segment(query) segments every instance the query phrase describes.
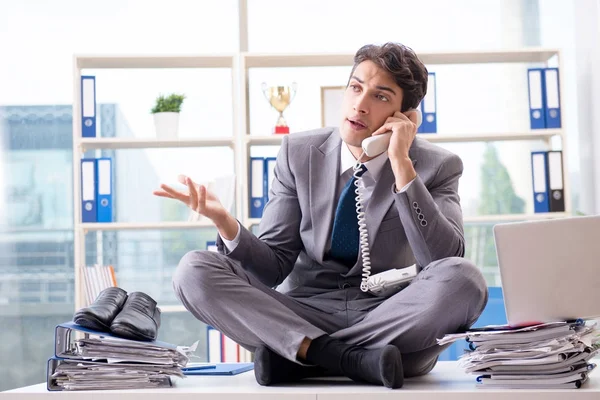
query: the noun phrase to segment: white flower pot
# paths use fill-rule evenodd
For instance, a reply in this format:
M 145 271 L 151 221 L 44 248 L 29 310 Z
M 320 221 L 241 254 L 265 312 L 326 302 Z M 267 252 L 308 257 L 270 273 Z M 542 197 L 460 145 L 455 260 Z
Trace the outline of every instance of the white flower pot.
M 154 113 L 154 121 L 157 139 L 174 139 L 178 137 L 179 119 L 179 113 L 175 112 L 161 112 L 157 113 Z

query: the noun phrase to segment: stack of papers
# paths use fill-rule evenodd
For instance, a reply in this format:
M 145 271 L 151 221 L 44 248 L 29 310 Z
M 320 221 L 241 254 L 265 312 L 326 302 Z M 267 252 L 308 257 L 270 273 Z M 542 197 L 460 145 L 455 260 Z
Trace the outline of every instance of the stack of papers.
M 469 350 L 459 359 L 459 364 L 467 373 L 476 375 L 477 388 L 522 388 L 526 389 L 537 388 L 579 388 L 588 380 L 590 372 L 597 366 L 589 362 L 600 350 L 600 337 L 595 322 L 579 320 L 575 322 L 553 322 L 518 328 L 512 328 L 508 326 L 489 326 L 470 330 L 464 333 L 447 335 L 437 341 L 441 346 L 464 338 L 469 344 Z
M 68 360 L 61 360 L 55 367 L 52 377 L 56 386 L 62 390 L 103 390 L 126 389 L 158 388 L 171 386 L 170 376 L 183 376 L 179 368 L 171 366 L 159 366 L 153 365 L 143 366 L 129 363 L 117 364 L 109 364 L 105 362 L 99 362 Z
M 69 322 L 56 327 L 55 356 L 48 360 L 48 377 L 47 381 L 49 390 L 86 390 L 131 389 L 170 387 L 172 376 L 184 378 L 183 368 L 188 364 L 189 356 L 195 351 L 197 343 L 190 347 L 183 347 L 157 341 L 138 341 L 120 338 L 104 332 L 96 332 Z

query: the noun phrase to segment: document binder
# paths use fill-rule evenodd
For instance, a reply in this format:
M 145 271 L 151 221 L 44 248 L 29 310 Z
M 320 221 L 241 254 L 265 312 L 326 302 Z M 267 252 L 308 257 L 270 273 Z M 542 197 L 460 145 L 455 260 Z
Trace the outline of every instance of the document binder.
M 87 328 L 70 321 L 55 326 L 54 355 L 48 359 L 46 384 L 49 391 L 78 390 L 83 388 L 71 389 L 66 389 L 57 384 L 57 379 L 54 375 L 59 366 L 66 364 L 67 370 L 76 371 L 79 376 L 89 376 L 80 385 L 91 385 L 95 389 L 106 389 L 107 380 L 101 374 L 120 374 L 122 369 L 126 369 L 132 372 L 137 371 L 141 378 L 148 374 L 151 382 L 131 382 L 127 388 L 144 388 L 167 387 L 171 386 L 170 376 L 183 376 L 181 367 L 185 367 L 189 359 L 185 353 L 196 349 L 184 348 L 168 343 L 156 340 L 143 342 L 122 338 L 109 332 L 101 332 Z M 104 362 L 113 357 L 125 357 L 108 354 L 104 356 L 94 355 L 92 360 L 89 354 L 84 357 L 78 349 L 91 347 L 90 340 L 99 346 L 104 346 L 121 349 L 121 354 L 129 354 L 120 362 Z M 165 361 L 153 361 L 157 355 L 167 357 Z M 88 339 L 87 343 L 76 345 L 76 340 Z M 77 332 L 82 333 L 84 337 L 75 337 Z M 92 377 L 93 372 L 85 372 L 95 370 L 96 376 Z M 61 371 L 58 375 L 63 375 L 63 381 L 65 371 Z M 115 384 L 119 382 L 109 382 Z
M 549 212 L 550 208 L 547 173 L 547 152 L 543 151 L 539 151 L 535 152 L 531 152 L 532 174 L 533 182 L 534 212 L 537 213 Z
M 549 151 L 548 154 L 547 159 L 549 190 L 550 212 L 565 212 L 563 170 L 562 151 L 558 150 L 556 151 Z
M 263 212 L 265 195 L 264 191 L 265 181 L 265 162 L 263 157 L 250 157 L 250 218 L 261 218 Z
M 546 116 L 545 120 L 546 124 L 546 128 L 561 128 L 561 116 L 560 101 L 559 78 L 558 68 L 544 68 L 545 98 Z
M 96 185 L 97 207 L 97 222 L 112 222 L 113 218 L 113 204 L 112 181 L 112 158 L 98 158 L 96 166 L 97 174 Z
M 96 159 L 81 159 L 81 184 L 82 206 L 82 223 L 92 223 L 97 222 L 97 217 L 96 180 Z
M 70 321 L 57 325 L 55 329 L 55 343 L 54 356 L 58 358 L 81 359 L 81 357 L 76 357 L 69 353 L 73 346 L 74 332 L 80 332 L 84 334 L 104 337 L 117 338 L 123 340 L 128 340 L 120 337 L 109 332 L 102 332 L 87 328 Z M 161 347 L 161 348 L 174 350 L 178 349 L 176 345 L 156 340 L 152 341 L 143 341 L 144 345 Z M 137 341 L 129 340 L 135 342 Z
M 436 107 L 437 103 L 436 98 L 436 73 L 432 72 L 429 72 L 428 77 L 427 93 L 421 102 L 421 109 L 423 117 L 423 120 L 417 131 L 419 133 L 437 133 L 437 112 Z
M 223 337 L 221 332 L 210 326 L 207 326 L 207 345 L 208 359 L 209 363 L 218 363 L 222 362 L 223 354 Z
M 223 334 L 222 335 L 222 362 L 229 363 L 236 363 L 240 362 L 240 354 L 241 346 L 231 338 Z
M 81 107 L 82 129 L 82 137 L 96 137 L 96 95 L 95 76 L 81 76 Z
M 265 160 L 265 174 L 264 172 L 265 180 L 265 205 L 269 199 L 269 194 L 274 176 L 274 170 L 276 162 L 276 157 L 266 157 Z
M 102 362 L 98 362 L 86 360 L 63 359 L 55 357 L 48 358 L 46 373 L 46 386 L 48 391 L 64 391 L 64 389 L 57 385 L 56 380 L 53 376 L 59 366 L 63 364 L 70 364 L 74 369 L 78 366 L 83 366 L 91 368 L 103 368 L 104 370 L 112 368 L 129 368 L 133 369 L 141 367 L 139 364 L 124 363 L 114 364 L 109 364 Z M 147 388 L 165 388 L 174 386 L 169 376 L 165 377 L 154 377 L 153 380 L 158 383 Z M 145 387 L 138 387 L 141 389 Z
M 529 105 L 530 125 L 531 129 L 546 129 L 546 118 L 545 93 L 545 76 L 542 68 L 528 68 L 528 85 Z

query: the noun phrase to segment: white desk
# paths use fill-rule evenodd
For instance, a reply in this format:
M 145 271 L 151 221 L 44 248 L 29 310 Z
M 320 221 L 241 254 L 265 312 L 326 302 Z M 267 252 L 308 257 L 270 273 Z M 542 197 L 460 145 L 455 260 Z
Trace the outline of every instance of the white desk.
M 312 380 L 292 385 L 264 387 L 256 383 L 253 370 L 236 376 L 201 377 L 197 376 L 174 380 L 175 387 L 168 389 L 147 390 L 68 392 L 48 392 L 44 383 L 0 393 L 0 400 L 41 400 L 51 397 L 55 398 L 117 400 L 229 400 L 239 399 L 260 400 L 378 400 L 402 399 L 421 400 L 429 399 L 440 400 L 499 399 L 522 399 L 549 400 L 578 399 L 600 400 L 600 374 L 593 370 L 587 383 L 581 389 L 557 390 L 499 390 L 479 389 L 475 388 L 475 376 L 467 375 L 452 362 L 439 362 L 435 368 L 426 376 L 406 380 L 403 388 L 394 390 L 375 386 L 361 385 L 350 381 Z

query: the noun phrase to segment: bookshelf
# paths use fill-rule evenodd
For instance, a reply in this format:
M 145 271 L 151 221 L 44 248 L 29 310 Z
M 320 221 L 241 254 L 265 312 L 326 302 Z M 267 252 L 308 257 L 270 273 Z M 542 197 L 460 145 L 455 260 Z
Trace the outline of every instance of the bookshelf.
M 79 141 L 80 151 L 84 152 L 88 150 L 99 149 L 130 149 L 153 148 L 173 148 L 196 147 L 233 147 L 235 143 L 233 138 L 212 138 L 190 139 L 169 140 L 151 139 L 121 138 L 83 138 Z
M 248 76 L 251 68 L 325 67 L 352 66 L 353 53 L 329 53 L 278 54 L 256 53 L 240 53 L 239 86 L 241 90 L 239 104 L 238 125 L 241 130 L 238 134 L 242 137 L 241 155 L 238 168 L 243 174 L 239 176 L 241 196 L 242 207 L 244 217 L 243 222 L 247 228 L 260 223 L 260 218 L 246 218 L 249 213 L 249 206 L 247 190 L 249 186 L 248 163 L 251 146 L 276 146 L 281 144 L 282 135 L 250 135 L 248 127 L 250 118 L 248 105 L 249 91 Z M 542 140 L 546 149 L 553 149 L 553 139 L 560 138 L 560 148 L 563 152 L 565 212 L 467 216 L 463 219 L 465 223 L 492 223 L 565 217 L 571 214 L 572 210 L 568 169 L 567 138 L 565 128 L 561 129 L 535 129 L 516 132 L 500 132 L 480 134 L 467 134 L 459 132 L 448 132 L 432 134 L 418 134 L 419 137 L 434 143 L 461 143 L 523 141 Z M 564 82 L 562 75 L 563 71 L 560 50 L 547 48 L 523 48 L 509 50 L 438 52 L 418 52 L 418 56 L 428 67 L 447 64 L 533 63 L 559 67 L 559 82 Z M 564 121 L 564 103 L 561 103 L 561 120 Z M 560 99 L 564 98 L 564 87 L 560 85 Z
M 122 69 L 133 68 L 137 69 L 192 68 L 229 68 L 232 72 L 232 78 L 235 83 L 235 75 L 234 65 L 237 58 L 233 53 L 228 55 L 73 55 L 73 156 L 74 238 L 75 310 L 84 305 L 84 292 L 81 267 L 85 266 L 85 235 L 92 232 L 122 230 L 169 230 L 193 229 L 213 226 L 206 220 L 191 222 L 169 221 L 153 223 L 83 223 L 81 213 L 81 176 L 80 161 L 86 151 L 102 149 L 149 149 L 172 148 L 214 147 L 229 147 L 237 154 L 236 136 L 226 137 L 210 137 L 163 140 L 165 139 L 111 138 L 100 137 L 88 138 L 82 137 L 81 116 L 81 77 L 83 69 Z M 182 306 L 168 306 L 160 305 L 164 312 L 186 311 Z M 238 88 L 234 86 L 232 90 L 232 107 L 235 111 Z M 235 170 L 236 177 L 240 171 Z M 234 122 L 234 132 L 237 130 Z
M 209 222 L 110 223 L 81 223 L 81 173 L 79 165 L 84 152 L 93 149 L 123 149 L 195 147 L 212 147 L 219 146 L 232 148 L 234 156 L 234 172 L 236 176 L 235 207 L 235 216 L 247 227 L 259 224 L 261 219 L 249 218 L 249 203 L 248 199 L 250 150 L 252 146 L 279 146 L 283 135 L 249 135 L 249 69 L 255 68 L 352 66 L 353 53 L 333 54 L 260 54 L 241 51 L 235 54 L 223 55 L 75 55 L 73 62 L 73 83 L 74 93 L 73 116 L 74 215 L 75 305 L 78 309 L 84 300 L 80 267 L 85 265 L 85 233 L 106 230 L 187 229 L 212 226 Z M 230 68 L 232 79 L 231 105 L 233 110 L 233 135 L 229 137 L 170 140 L 110 138 L 81 138 L 81 102 L 80 91 L 82 70 L 88 68 Z M 565 129 L 538 129 L 520 132 L 501 132 L 481 134 L 447 133 L 418 135 L 434 143 L 512 141 L 542 140 L 548 149 L 552 149 L 552 139 L 559 137 L 563 153 L 565 213 L 553 213 L 493 215 L 465 217 L 464 223 L 487 223 L 565 217 L 571 214 L 571 200 L 567 156 L 567 138 Z M 562 76 L 563 71 L 559 49 L 528 48 L 500 51 L 443 52 L 418 53 L 425 65 L 446 64 L 517 63 L 551 63 L 559 68 L 560 82 L 565 82 Z M 184 311 L 181 306 L 166 306 L 163 311 Z M 561 84 L 560 95 L 563 99 L 564 88 Z M 560 111 L 564 116 L 564 103 Z

